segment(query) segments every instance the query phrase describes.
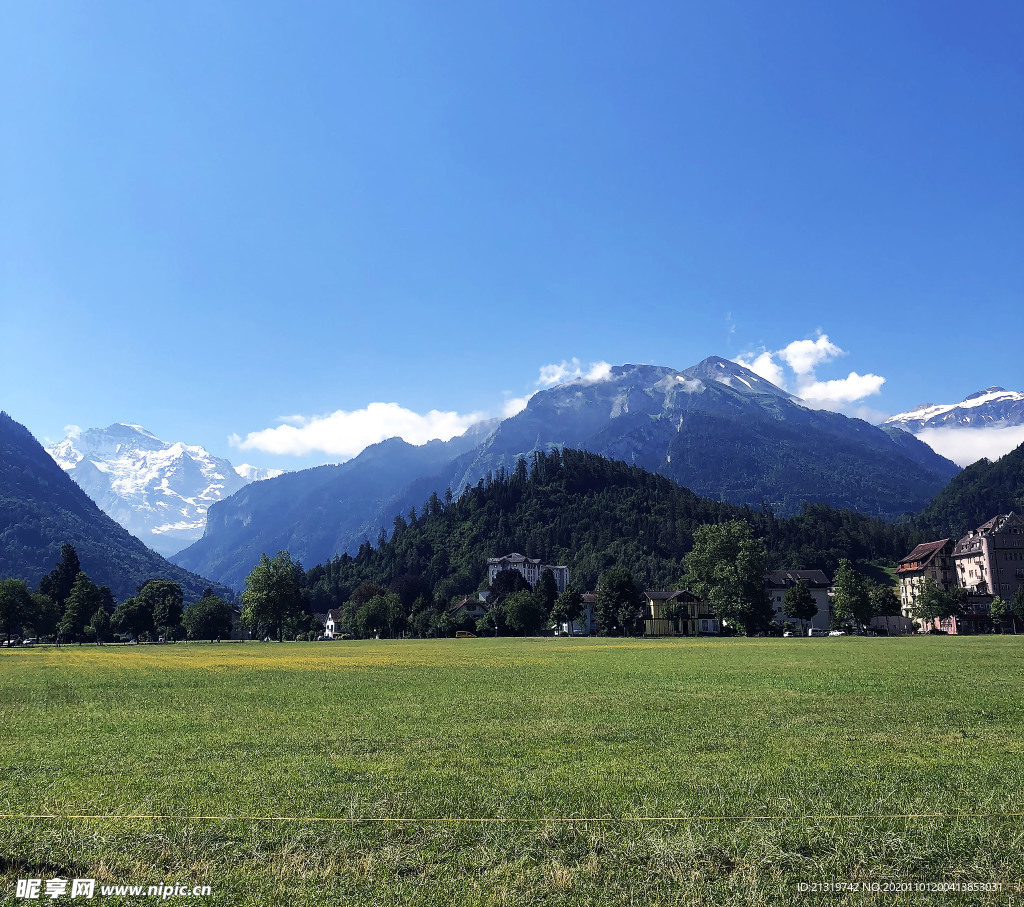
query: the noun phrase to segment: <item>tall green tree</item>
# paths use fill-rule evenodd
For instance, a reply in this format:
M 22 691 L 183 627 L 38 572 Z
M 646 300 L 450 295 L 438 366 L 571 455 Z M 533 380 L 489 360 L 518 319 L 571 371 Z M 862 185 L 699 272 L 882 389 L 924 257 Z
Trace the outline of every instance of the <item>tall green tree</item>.
M 85 628 L 93 614 L 103 607 L 103 599 L 99 589 L 84 572 L 79 573 L 66 600 L 64 614 L 59 625 L 59 632 L 62 639 L 68 642 L 80 642 L 85 636 Z
M 496 609 L 504 619 L 505 628 L 512 635 L 527 635 L 534 634 L 540 631 L 547 615 L 541 608 L 539 599 L 536 594 L 525 591 L 517 591 L 506 597 Z
M 900 616 L 902 612 L 901 604 L 898 593 L 893 585 L 877 583 L 870 586 L 869 591 L 870 608 L 872 617 Z
M 631 571 L 624 567 L 613 567 L 606 571 L 601 578 L 597 593 L 597 610 L 602 633 L 606 635 L 624 635 L 637 634 L 642 626 L 643 618 L 642 610 L 643 602 L 641 595 Z
M 245 589 L 242 595 L 243 607 L 241 621 L 257 635 L 268 634 L 282 640 L 284 623 L 289 617 L 302 610 L 302 596 L 301 592 L 303 580 L 301 567 L 292 561 L 290 554 L 286 551 L 279 551 L 272 560 L 264 553 L 245 581 Z
M 94 613 L 91 618 L 89 623 L 85 628 L 85 635 L 99 644 L 104 643 L 109 638 L 110 628 L 110 617 L 105 607 L 102 604 Z
M 997 595 L 993 599 L 990 605 L 990 616 L 995 627 L 1001 631 L 1002 624 L 1012 612 L 1012 605 L 1007 603 L 1004 599 Z
M 837 626 L 863 625 L 869 622 L 873 616 L 870 593 L 866 578 L 857 572 L 849 559 L 845 558 L 841 560 L 833 581 L 833 624 Z
M 519 571 L 512 569 L 504 569 L 497 572 L 493 580 L 490 584 L 487 596 L 487 604 L 492 608 L 500 606 L 508 596 L 520 591 L 533 593 L 533 589 L 531 585 Z
M 230 639 L 232 632 L 232 615 L 231 606 L 223 599 L 213 593 L 211 589 L 206 589 L 202 598 L 185 610 L 182 621 L 189 639 L 208 639 L 212 642 L 217 639 Z
M 115 632 L 128 634 L 136 640 L 140 640 L 153 634 L 155 630 L 152 607 L 151 603 L 137 595 L 127 599 L 117 606 L 111 620 L 111 627 Z
M 741 520 L 731 520 L 726 522 L 700 526 L 694 533 L 692 550 L 686 557 L 687 585 L 694 594 L 708 603 L 719 619 L 738 625 L 749 635 L 767 629 L 774 615 L 764 582 L 766 570 L 766 553 L 763 542 L 755 538 L 748 522 Z
M 550 568 L 545 568 L 541 573 L 537 583 L 535 594 L 538 600 L 538 606 L 546 617 L 551 612 L 559 593 L 554 575 Z M 519 460 L 525 471 L 525 461 Z
M 27 633 L 30 629 L 33 635 L 42 638 L 55 636 L 63 613 L 59 606 L 46 594 L 39 592 L 30 594 L 32 604 L 29 614 L 24 620 L 24 628 Z
M 959 586 L 946 591 L 931 578 L 926 578 L 917 589 L 912 613 L 913 617 L 925 623 L 933 621 L 959 617 L 965 612 L 966 591 Z
M 153 615 L 153 624 L 156 631 L 168 639 L 175 637 L 182 622 L 183 610 L 183 595 L 181 587 L 178 583 L 159 579 L 152 579 L 144 583 L 138 594 L 144 605 Z
M 49 597 L 63 613 L 68 598 L 81 570 L 80 562 L 75 548 L 70 544 L 63 544 L 60 559 L 52 571 L 44 576 L 39 582 L 39 591 Z
M 9 642 L 16 628 L 22 627 L 25 622 L 31 618 L 31 614 L 33 602 L 27 585 L 24 581 L 16 579 L 5 579 L 0 584 L 0 635 Z
M 549 619 L 556 628 L 563 623 L 568 625 L 571 633 L 573 623 L 581 620 L 583 613 L 583 598 L 579 590 L 573 585 L 569 583 L 563 593 L 559 595 L 550 611 Z
M 811 621 L 818 614 L 819 608 L 808 585 L 802 579 L 788 588 L 784 594 L 783 599 L 784 613 L 787 617 L 799 620 L 803 631 L 805 622 Z

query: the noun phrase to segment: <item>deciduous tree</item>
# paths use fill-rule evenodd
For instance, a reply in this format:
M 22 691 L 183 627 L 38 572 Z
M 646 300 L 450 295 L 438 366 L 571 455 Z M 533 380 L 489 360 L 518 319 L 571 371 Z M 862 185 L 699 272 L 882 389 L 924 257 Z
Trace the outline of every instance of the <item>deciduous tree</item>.
M 268 634 L 282 640 L 284 623 L 287 618 L 302 610 L 302 586 L 301 567 L 292 561 L 290 554 L 286 551 L 279 551 L 272 560 L 264 553 L 246 579 L 242 598 L 244 606 L 241 619 L 256 635 Z
M 22 626 L 31 616 L 33 602 L 27 585 L 24 581 L 16 579 L 5 579 L 0 584 L 0 633 L 9 642 L 15 629 Z
M 784 615 L 793 619 L 799 620 L 803 631 L 805 622 L 809 622 L 818 614 L 819 608 L 808 585 L 802 579 L 788 588 L 783 597 Z
M 870 621 L 873 616 L 869 588 L 866 579 L 855 570 L 851 561 L 845 558 L 841 560 L 833 582 L 833 624 L 837 626 L 857 625 L 862 626 Z
M 231 606 L 223 599 L 215 595 L 211 589 L 206 589 L 202 598 L 185 610 L 182 621 L 189 639 L 208 639 L 212 642 L 217 639 L 230 638 L 232 633 L 232 615 Z
M 562 624 L 567 624 L 571 633 L 573 624 L 581 620 L 583 613 L 583 596 L 575 586 L 569 584 L 564 591 L 556 600 L 551 610 L 549 618 L 556 628 Z
M 765 589 L 766 555 L 763 543 L 755 538 L 749 524 L 741 519 L 699 526 L 694 533 L 694 547 L 686 558 L 687 584 L 691 591 L 709 604 L 718 618 L 740 626 L 749 635 L 767 628 L 773 617 L 772 607 Z
M 85 628 L 92 615 L 103 607 L 103 600 L 99 589 L 84 572 L 79 572 L 66 601 L 64 613 L 59 625 L 59 632 L 62 639 L 69 642 L 79 642 L 85 637 Z
M 169 639 L 174 637 L 182 622 L 183 610 L 183 594 L 179 584 L 168 580 L 150 579 L 139 589 L 139 597 L 145 606 L 153 615 L 153 624 L 156 631 Z
M 642 621 L 642 598 L 631 572 L 624 567 L 613 567 L 605 572 L 601 577 L 597 593 L 597 609 L 602 633 L 608 635 L 636 634 Z

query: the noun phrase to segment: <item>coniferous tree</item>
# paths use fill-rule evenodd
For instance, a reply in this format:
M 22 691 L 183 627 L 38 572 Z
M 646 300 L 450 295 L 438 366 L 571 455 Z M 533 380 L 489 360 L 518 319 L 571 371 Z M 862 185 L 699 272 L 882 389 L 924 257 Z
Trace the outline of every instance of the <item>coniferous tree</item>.
M 553 573 L 549 568 L 545 568 L 539 576 L 535 592 L 538 602 L 538 606 L 546 617 L 550 613 L 559 594 L 556 581 Z M 524 461 L 519 461 L 525 465 Z
M 39 591 L 49 597 L 58 607 L 63 612 L 67 599 L 81 571 L 81 566 L 75 547 L 69 544 L 63 544 L 60 559 L 52 571 L 46 575 L 40 580 Z

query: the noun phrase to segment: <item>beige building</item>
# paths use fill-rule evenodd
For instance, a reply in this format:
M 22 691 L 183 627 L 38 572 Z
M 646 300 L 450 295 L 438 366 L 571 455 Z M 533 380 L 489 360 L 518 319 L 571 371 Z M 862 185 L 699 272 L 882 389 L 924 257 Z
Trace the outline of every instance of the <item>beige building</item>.
M 952 558 L 954 545 L 949 538 L 920 544 L 898 563 L 896 570 L 899 583 L 901 612 L 904 620 L 913 626 L 913 615 L 919 590 L 927 578 L 931 579 L 946 591 L 957 584 Z
M 1024 583 L 1024 517 L 1012 512 L 1005 515 L 997 515 L 958 541 L 952 553 L 956 582 L 974 596 L 999 596 L 1008 603 Z
M 547 568 L 552 571 L 559 594 L 563 593 L 568 583 L 568 567 L 563 565 L 558 566 L 546 565 L 537 559 L 530 559 L 518 553 L 513 553 L 500 557 L 487 559 L 488 576 L 488 582 L 492 584 L 498 572 L 508 569 L 513 569 L 518 572 L 535 588 L 542 572 Z
M 718 635 L 721 631 L 721 624 L 712 611 L 709 605 L 686 590 L 663 591 L 648 590 L 644 592 L 645 604 L 644 636 L 679 636 Z

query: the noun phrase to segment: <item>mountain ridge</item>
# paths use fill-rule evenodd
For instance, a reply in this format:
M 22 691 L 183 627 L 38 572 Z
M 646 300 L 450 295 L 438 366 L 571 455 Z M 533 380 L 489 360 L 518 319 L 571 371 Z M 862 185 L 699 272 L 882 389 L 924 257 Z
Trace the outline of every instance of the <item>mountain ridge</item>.
M 895 425 L 881 428 L 834 413 L 808 408 L 791 395 L 735 362 L 712 356 L 681 372 L 671 367 L 627 364 L 610 368 L 602 378 L 581 378 L 537 392 L 519 413 L 469 437 L 470 433 L 433 448 L 370 448 L 339 468 L 346 476 L 295 472 L 291 488 L 302 491 L 276 508 L 269 505 L 277 478 L 211 506 L 205 536 L 174 557 L 175 562 L 238 587 L 261 552 L 287 548 L 304 563 L 317 563 L 343 551 L 351 552 L 391 528 L 395 515 L 420 506 L 429 495 L 451 489 L 455 495 L 501 469 L 512 471 L 518 459 L 538 450 L 581 449 L 645 468 L 712 500 L 757 506 L 767 501 L 781 513 L 797 513 L 805 500 L 891 518 L 920 510 L 958 470 L 956 466 Z M 351 486 L 364 480 L 378 491 L 357 501 Z M 398 450 L 398 468 L 387 477 L 389 456 Z

